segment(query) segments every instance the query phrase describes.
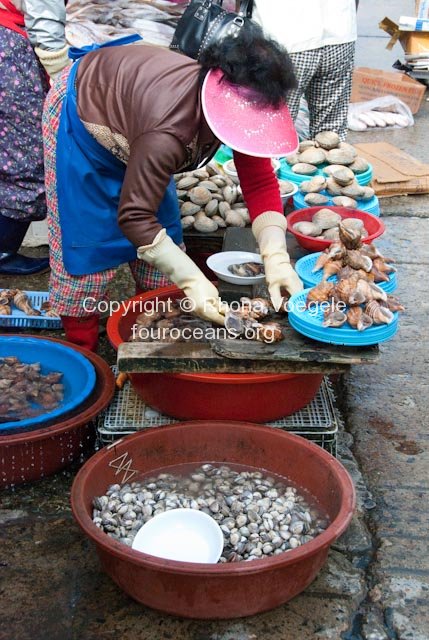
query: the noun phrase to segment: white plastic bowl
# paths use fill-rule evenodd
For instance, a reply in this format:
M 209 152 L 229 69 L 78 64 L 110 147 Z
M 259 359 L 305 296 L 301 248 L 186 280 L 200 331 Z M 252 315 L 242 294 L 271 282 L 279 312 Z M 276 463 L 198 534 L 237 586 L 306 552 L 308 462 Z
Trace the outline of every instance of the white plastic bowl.
M 178 508 L 156 515 L 140 528 L 133 541 L 132 548 L 138 551 L 166 559 L 186 562 L 205 563 L 217 563 L 223 551 L 224 541 L 223 533 L 216 521 L 206 513 L 194 509 Z
M 264 282 L 265 278 L 264 274 L 248 277 L 243 277 L 232 274 L 228 269 L 230 265 L 248 262 L 255 262 L 264 264 L 260 254 L 250 252 L 238 251 L 227 251 L 214 254 L 209 257 L 206 262 L 207 266 L 221 279 L 225 281 L 233 284 L 250 285 Z

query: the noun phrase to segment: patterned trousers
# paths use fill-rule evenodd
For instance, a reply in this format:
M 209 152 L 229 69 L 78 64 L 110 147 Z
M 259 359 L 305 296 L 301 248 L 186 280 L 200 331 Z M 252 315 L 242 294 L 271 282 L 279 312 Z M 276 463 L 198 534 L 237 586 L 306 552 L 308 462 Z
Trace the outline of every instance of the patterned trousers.
M 290 54 L 298 81 L 298 87 L 289 93 L 287 101 L 293 120 L 298 116 L 300 99 L 304 95 L 308 104 L 310 119 L 310 138 L 314 138 L 317 133 L 328 130 L 336 131 L 341 140 L 345 140 L 347 133 L 347 117 L 351 88 L 355 49 L 355 42 L 336 45 L 329 45 L 316 49 Z
M 93 315 L 92 312 L 86 310 L 85 300 L 90 300 L 92 308 L 96 308 L 99 302 L 105 302 L 108 298 L 107 290 L 108 286 L 115 276 L 116 269 L 108 269 L 92 274 L 81 276 L 70 275 L 65 269 L 62 255 L 61 232 L 58 208 L 56 170 L 56 157 L 57 135 L 62 104 L 65 94 L 68 75 L 66 68 L 55 81 L 46 99 L 43 116 L 43 132 L 45 167 L 45 182 L 46 190 L 48 234 L 50 250 L 50 302 L 54 309 L 61 315 L 67 316 L 82 317 Z M 137 288 L 141 291 L 154 289 L 172 284 L 162 273 L 143 261 L 137 259 L 128 263 Z
M 45 219 L 46 213 L 42 140 L 40 126 L 44 99 L 48 90 L 47 78 L 28 39 L 10 29 L 0 26 L 0 215 L 24 222 Z

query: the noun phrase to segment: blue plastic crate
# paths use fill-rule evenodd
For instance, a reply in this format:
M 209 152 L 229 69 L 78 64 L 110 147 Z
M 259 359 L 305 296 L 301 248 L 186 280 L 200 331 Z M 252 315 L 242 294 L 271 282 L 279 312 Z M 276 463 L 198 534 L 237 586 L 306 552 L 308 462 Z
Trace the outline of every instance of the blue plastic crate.
M 288 180 L 296 184 L 300 184 L 305 181 L 309 180 L 316 175 L 321 175 L 325 177 L 329 177 L 323 171 L 324 167 L 329 166 L 325 163 L 319 166 L 317 172 L 311 175 L 303 175 L 294 173 L 283 157 L 280 161 L 281 165 L 278 175 L 278 178 Z M 372 180 L 373 172 L 372 164 L 365 172 L 355 175 L 357 182 L 363 186 L 368 184 Z
M 394 317 L 393 321 L 387 325 L 374 325 L 363 331 L 359 331 L 353 328 L 347 323 L 340 327 L 335 328 L 323 326 L 323 305 L 313 305 L 310 310 L 306 308 L 306 301 L 309 289 L 305 289 L 291 297 L 288 303 L 288 319 L 291 326 L 297 331 L 305 336 L 321 342 L 345 346 L 368 346 L 380 343 L 390 339 L 396 334 L 399 325 L 398 316 L 398 311 L 393 313 Z
M 59 318 L 43 316 L 30 316 L 19 310 L 11 303 L 12 315 L 0 315 L 0 326 L 3 327 L 26 328 L 36 328 L 59 329 L 62 327 L 61 319 Z M 48 300 L 49 296 L 48 292 L 38 291 L 23 291 L 28 297 L 32 306 L 36 309 L 40 309 L 41 305 Z M 0 289 L 0 294 L 4 289 Z
M 320 283 L 323 276 L 323 268 L 314 273 L 313 274 L 312 270 L 318 258 L 322 252 L 318 252 L 304 256 L 298 260 L 295 265 L 295 269 L 300 278 L 303 282 L 305 287 L 309 287 L 310 288 Z M 375 283 L 387 293 L 393 293 L 397 287 L 397 277 L 396 272 L 389 273 L 389 281 Z M 336 283 L 338 278 L 334 275 L 328 278 L 328 281 Z
M 357 204 L 357 209 L 361 210 L 376 216 L 380 218 L 380 209 L 378 197 L 374 196 L 369 200 L 365 201 L 361 200 L 356 200 Z M 314 206 L 306 203 L 304 199 L 306 194 L 298 191 L 293 197 L 294 209 L 308 208 L 310 206 Z M 321 195 L 325 195 L 329 199 L 324 206 L 335 206 L 331 196 L 325 191 L 320 191 Z

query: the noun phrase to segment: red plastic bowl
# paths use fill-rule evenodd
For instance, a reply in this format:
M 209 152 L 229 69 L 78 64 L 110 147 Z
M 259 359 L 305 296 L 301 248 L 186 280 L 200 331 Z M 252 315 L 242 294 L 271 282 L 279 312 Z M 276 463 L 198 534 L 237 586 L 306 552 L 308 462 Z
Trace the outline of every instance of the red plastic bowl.
M 269 422 L 294 413 L 310 402 L 318 391 L 324 374 L 236 374 L 132 373 L 130 377 L 132 385 L 136 392 L 146 403 L 164 414 L 180 419 L 246 420 L 254 422 Z M 112 314 L 107 323 L 107 334 L 114 348 L 129 338 L 136 316 L 144 309 L 144 305 L 156 299 L 162 301 L 181 298 L 185 294 L 175 286 L 152 291 L 132 298 L 124 303 L 124 308 L 129 309 L 124 316 L 122 309 Z
M 316 207 L 305 208 L 294 211 L 287 216 L 288 231 L 295 236 L 300 246 L 312 252 L 317 252 L 322 251 L 331 245 L 332 241 L 318 239 L 305 235 L 293 230 L 293 225 L 298 222 L 307 221 L 311 221 L 314 214 L 321 209 L 329 209 L 339 214 L 343 218 L 356 218 L 362 220 L 369 235 L 361 241 L 364 243 L 371 243 L 375 239 L 383 234 L 385 230 L 385 226 L 381 219 L 369 213 L 359 210 L 345 207 L 333 206 L 314 206 Z
M 5 487 L 35 481 L 55 473 L 69 465 L 93 445 L 95 434 L 90 422 L 112 401 L 115 390 L 115 379 L 109 366 L 101 357 L 82 348 L 59 339 L 43 336 L 43 340 L 47 340 L 65 345 L 74 349 L 88 358 L 95 368 L 97 377 L 95 390 L 79 407 L 59 419 L 48 421 L 38 429 L 9 435 L 0 435 L 0 486 Z M 34 338 L 39 336 L 28 336 Z
M 336 459 L 320 447 L 298 436 L 264 426 L 241 423 L 205 421 L 179 424 L 137 433 L 104 448 L 88 460 L 78 473 L 72 486 L 71 501 L 74 516 L 84 533 L 95 543 L 104 571 L 132 598 L 152 608 L 178 616 L 200 619 L 224 619 L 248 616 L 275 608 L 301 592 L 316 576 L 326 559 L 329 547 L 348 527 L 355 507 L 355 496 L 353 483 L 347 471 Z M 190 463 L 197 465 L 205 461 L 244 465 L 287 477 L 295 485 L 307 490 L 329 516 L 330 524 L 324 532 L 302 546 L 279 555 L 255 561 L 218 564 L 199 564 L 162 559 L 133 550 L 108 536 L 92 523 L 92 499 L 104 494 L 110 484 L 137 479 L 139 474 L 149 473 L 153 474 L 166 467 Z M 123 469 L 119 476 L 117 459 L 122 461 Z

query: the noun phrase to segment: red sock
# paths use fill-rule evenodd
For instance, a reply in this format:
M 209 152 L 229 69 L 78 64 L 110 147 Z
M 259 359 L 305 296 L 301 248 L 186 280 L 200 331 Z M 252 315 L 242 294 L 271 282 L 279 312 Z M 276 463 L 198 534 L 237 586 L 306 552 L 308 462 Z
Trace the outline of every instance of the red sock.
M 97 315 L 91 315 L 93 316 L 83 317 L 61 316 L 63 327 L 65 331 L 67 341 L 95 352 L 97 351 L 98 340 L 99 316 Z

